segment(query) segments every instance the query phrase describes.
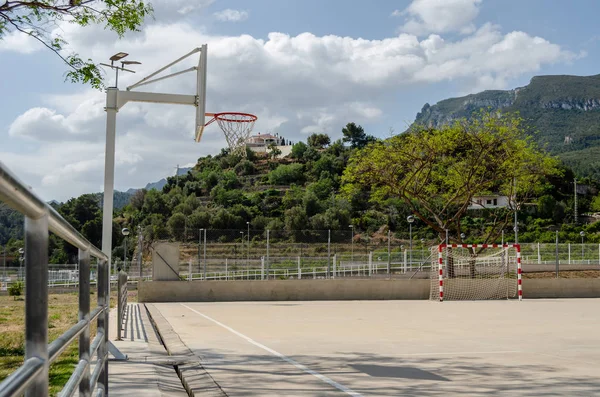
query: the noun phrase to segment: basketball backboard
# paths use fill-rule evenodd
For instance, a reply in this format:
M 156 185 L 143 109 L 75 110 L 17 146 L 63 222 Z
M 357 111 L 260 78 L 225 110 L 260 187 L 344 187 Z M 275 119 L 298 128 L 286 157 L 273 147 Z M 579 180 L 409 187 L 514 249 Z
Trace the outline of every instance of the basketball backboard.
M 196 120 L 195 141 L 198 142 L 200 141 L 204 130 L 206 109 L 206 91 L 207 69 L 207 44 L 202 45 L 197 71 L 197 97 Z

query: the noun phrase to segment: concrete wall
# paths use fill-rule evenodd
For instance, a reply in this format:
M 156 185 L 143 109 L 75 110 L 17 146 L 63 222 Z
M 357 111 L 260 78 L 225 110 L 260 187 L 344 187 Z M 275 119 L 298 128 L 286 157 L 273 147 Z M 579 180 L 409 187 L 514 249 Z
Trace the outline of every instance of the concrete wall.
M 318 280 L 280 280 L 258 281 L 194 281 L 190 282 L 182 281 L 164 281 L 142 282 L 139 288 L 138 298 L 140 302 L 167 302 L 188 301 L 192 302 L 213 301 L 278 301 L 301 300 L 377 300 L 410 299 L 429 299 L 429 280 L 376 280 L 354 279 Z
M 527 279 L 523 280 L 523 298 L 600 298 L 600 279 L 595 279 L 591 278 L 585 279 L 569 279 L 554 278 L 550 279 Z
M 176 302 L 180 301 L 197 302 L 230 301 L 279 301 L 302 300 L 374 300 L 429 299 L 430 280 L 336 279 L 338 280 L 280 280 L 258 281 L 192 281 L 162 281 L 144 282 L 140 284 L 138 298 L 140 302 Z M 600 298 L 600 279 L 525 279 L 523 283 L 524 299 L 542 298 Z

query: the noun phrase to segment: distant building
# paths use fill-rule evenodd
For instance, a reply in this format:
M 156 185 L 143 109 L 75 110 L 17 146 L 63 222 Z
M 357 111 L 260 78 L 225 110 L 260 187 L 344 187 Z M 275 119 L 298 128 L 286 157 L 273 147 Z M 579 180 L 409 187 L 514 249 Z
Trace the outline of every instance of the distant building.
M 483 195 L 475 196 L 471 199 L 471 203 L 468 207 L 469 210 L 481 209 L 485 209 L 504 208 L 508 207 L 511 199 L 507 196 L 490 194 L 491 195 Z
M 291 142 L 278 134 L 273 135 L 268 133 L 264 134 L 259 133 L 251 136 L 246 140 L 246 147 L 258 153 L 267 153 L 269 145 L 275 144 L 282 153 L 280 157 L 284 157 L 291 153 Z

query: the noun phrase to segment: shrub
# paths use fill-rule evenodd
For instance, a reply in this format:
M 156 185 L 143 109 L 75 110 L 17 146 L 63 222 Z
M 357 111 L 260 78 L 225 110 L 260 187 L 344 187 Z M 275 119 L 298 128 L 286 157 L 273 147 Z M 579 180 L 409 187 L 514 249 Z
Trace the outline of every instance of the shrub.
M 19 281 L 18 282 L 11 284 L 8 290 L 9 296 L 13 296 L 16 301 L 16 296 L 21 296 L 23 293 L 24 286 L 23 282 Z
M 301 164 L 293 163 L 295 164 L 284 165 L 280 165 L 275 169 L 269 173 L 268 179 L 270 184 L 277 185 L 288 185 L 293 183 L 297 183 L 302 184 L 303 180 L 304 180 L 303 167 Z

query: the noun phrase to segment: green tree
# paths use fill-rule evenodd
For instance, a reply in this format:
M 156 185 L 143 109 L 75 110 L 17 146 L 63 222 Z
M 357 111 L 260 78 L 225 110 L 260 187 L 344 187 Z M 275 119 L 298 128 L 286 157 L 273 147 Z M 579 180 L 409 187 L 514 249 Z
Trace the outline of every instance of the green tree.
M 270 184 L 277 185 L 288 185 L 294 183 L 302 183 L 304 180 L 303 165 L 295 163 L 294 164 L 284 165 L 280 165 L 275 169 L 271 171 L 268 175 L 268 180 Z
M 167 225 L 169 229 L 170 234 L 177 240 L 181 241 L 184 239 L 185 235 L 186 222 L 186 218 L 184 214 L 178 212 L 173 214 L 168 220 Z
M 344 193 L 350 197 L 357 192 L 367 190 L 372 194 L 371 201 L 382 201 L 389 197 L 399 197 L 422 222 L 435 230 L 442 239 L 447 228 L 453 237 L 461 234 L 461 220 L 474 196 L 486 193 L 495 193 L 511 197 L 515 196 L 514 183 L 516 179 L 518 202 L 523 202 L 540 190 L 546 175 L 557 173 L 557 161 L 536 148 L 530 139 L 525 137 L 521 119 L 505 115 L 483 113 L 470 120 L 461 120 L 439 129 L 432 129 L 420 126 L 408 132 L 371 145 L 355 153 L 343 175 Z M 493 215 L 483 238 L 485 242 L 496 237 L 511 220 L 512 208 Z
M 291 154 L 291 157 L 298 160 L 302 160 L 306 151 L 308 147 L 304 142 L 298 142 L 292 146 L 290 156 Z
M 374 137 L 365 133 L 363 127 L 357 125 L 353 122 L 346 125 L 342 130 L 344 142 L 349 142 L 352 148 L 362 148 L 371 143 L 377 141 Z
M 315 133 L 311 135 L 310 135 L 307 140 L 308 146 L 313 147 L 317 149 L 322 149 L 330 144 L 331 141 L 329 136 L 326 134 Z
M 66 76 L 66 80 L 88 84 L 95 88 L 99 89 L 103 87 L 102 74 L 97 66 L 91 59 L 85 60 L 75 53 L 67 54 L 69 44 L 61 36 L 54 34 L 58 30 L 50 28 L 64 22 L 73 23 L 84 27 L 94 24 L 103 25 L 105 29 L 111 30 L 121 37 L 128 31 L 138 31 L 145 18 L 151 14 L 153 10 L 150 4 L 141 0 L 37 0 L 35 1 L 5 1 L 0 4 L 0 40 L 13 32 L 19 32 L 34 38 L 58 56 L 70 69 Z
M 269 158 L 273 160 L 282 154 L 282 152 L 277 146 L 275 143 L 270 143 L 268 146 L 268 150 L 269 150 L 268 154 Z

